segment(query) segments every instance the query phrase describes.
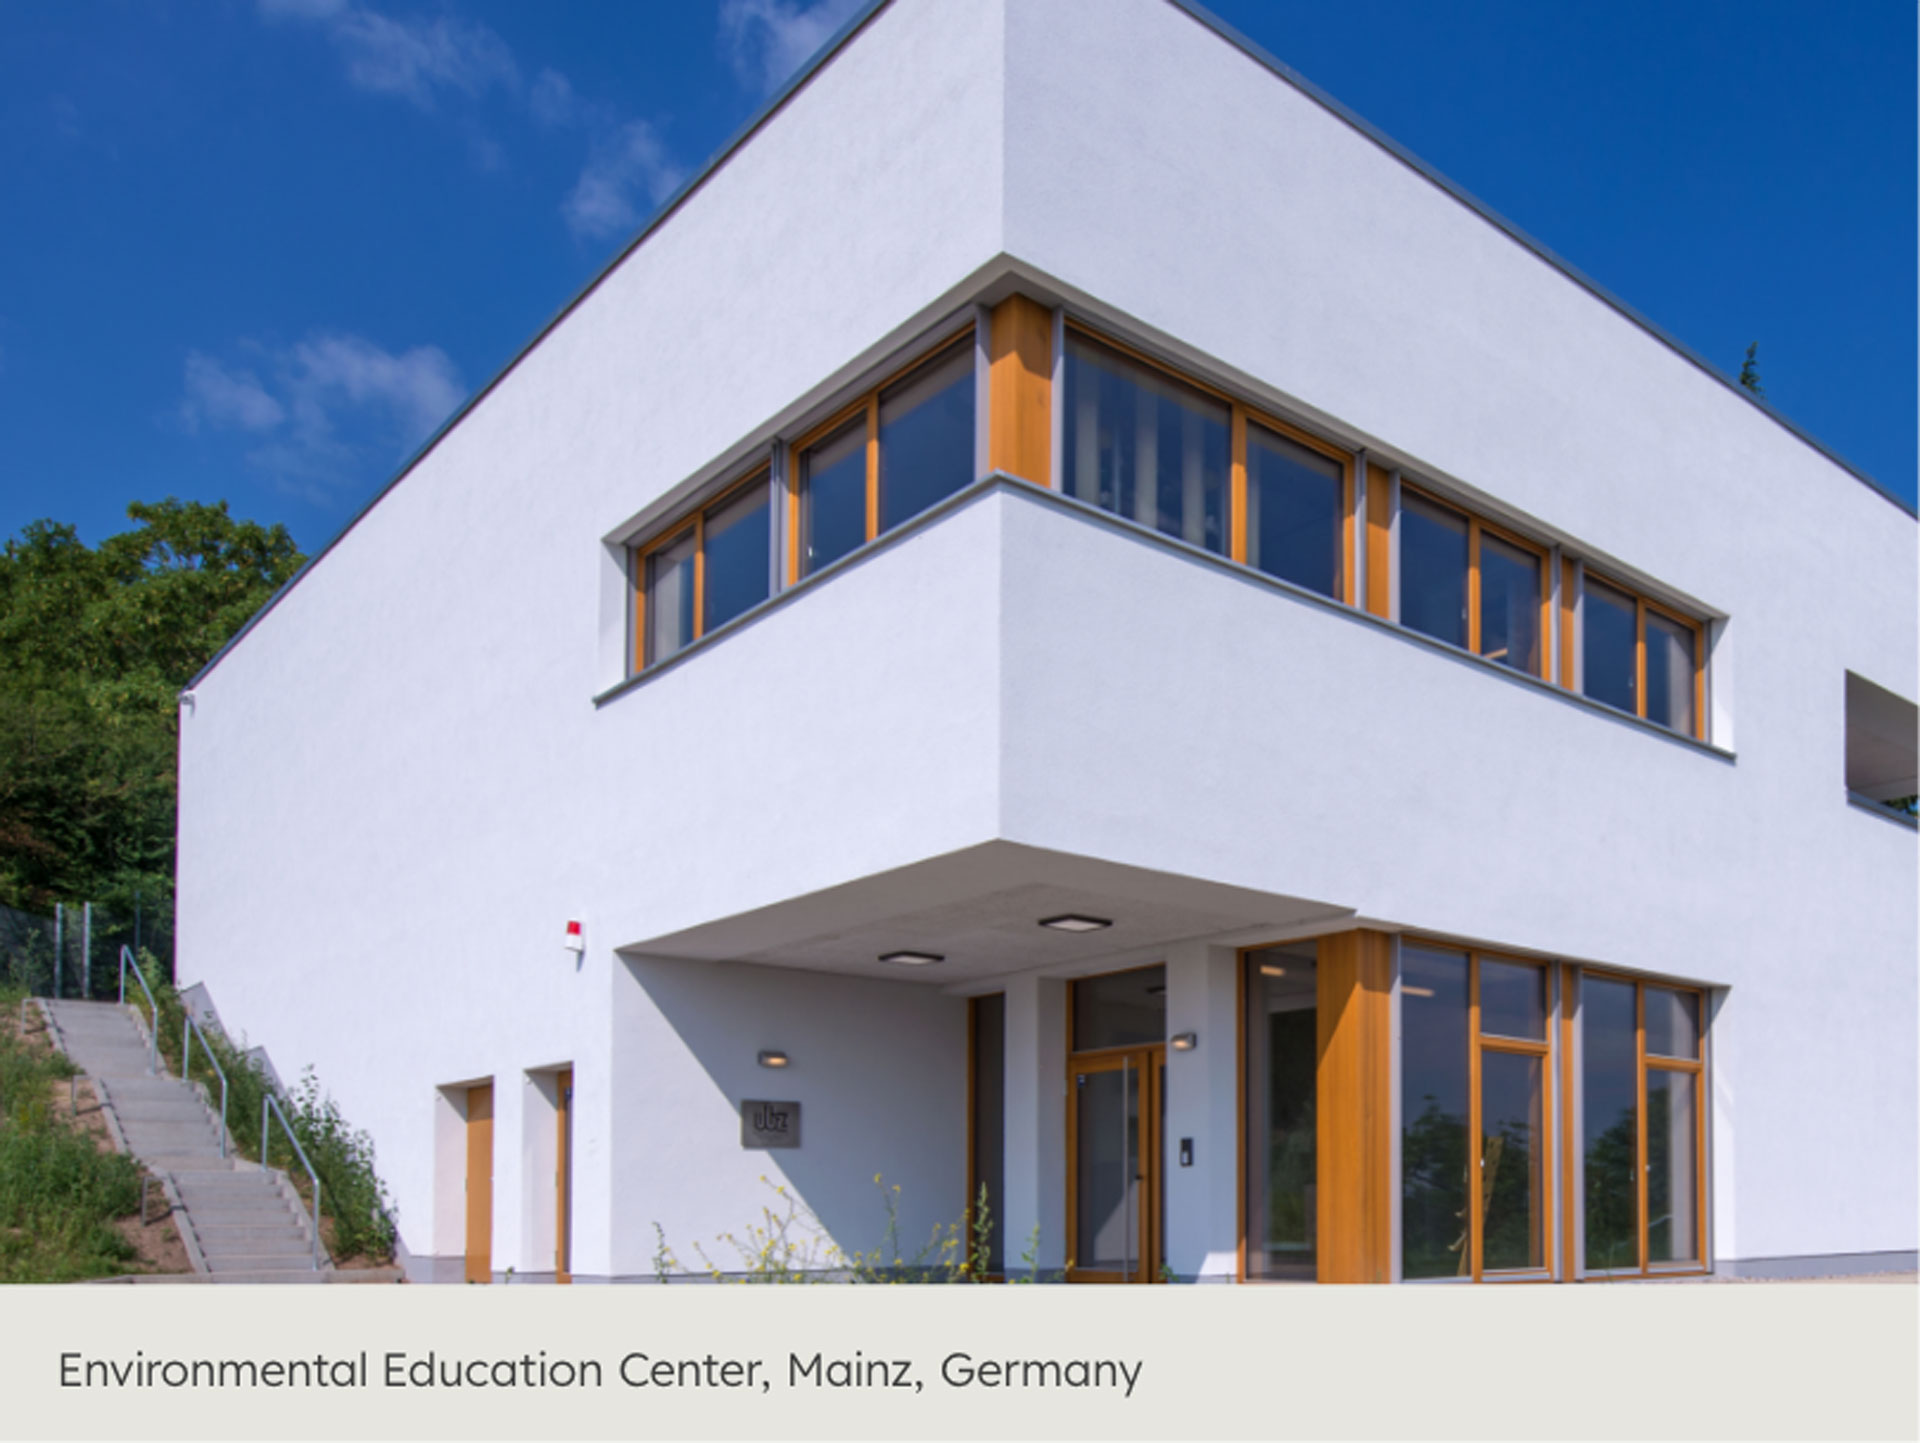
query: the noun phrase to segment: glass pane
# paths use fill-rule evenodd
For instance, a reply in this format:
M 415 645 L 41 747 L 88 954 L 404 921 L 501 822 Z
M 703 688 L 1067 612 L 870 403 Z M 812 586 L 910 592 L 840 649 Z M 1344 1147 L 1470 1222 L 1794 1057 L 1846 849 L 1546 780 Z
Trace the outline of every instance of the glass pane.
M 1403 1276 L 1409 1279 L 1471 1275 L 1471 1262 L 1467 1242 L 1469 1219 L 1469 1048 L 1468 969 L 1466 955 L 1407 945 L 1402 948 L 1401 1012 L 1402 1032 L 1402 1212 Z
M 770 555 L 771 509 L 765 479 L 750 483 L 739 496 L 708 513 L 705 522 L 705 554 L 703 634 L 716 628 L 766 599 L 770 593 L 771 559 Z
M 1247 961 L 1247 1221 L 1247 1273 L 1250 1278 L 1312 1280 L 1316 1277 L 1317 1195 L 1316 1067 L 1317 972 L 1313 943 L 1250 952 Z
M 647 589 L 645 615 L 647 632 L 646 659 L 650 665 L 667 659 L 694 639 L 694 581 L 695 533 L 690 529 L 679 538 L 653 551 L 645 560 Z
M 1634 599 L 1590 578 L 1586 581 L 1582 604 L 1583 624 L 1582 687 L 1584 695 L 1632 713 L 1637 710 L 1636 621 Z
M 1634 991 L 1633 985 L 1589 977 L 1581 983 L 1580 1013 L 1582 1034 L 1582 1114 L 1585 1187 L 1585 1265 L 1590 1269 L 1635 1269 L 1639 1268 L 1637 1178 L 1637 1060 Z
M 866 541 L 865 415 L 859 415 L 821 441 L 801 454 L 801 561 L 803 574 L 809 574 L 852 551 Z
M 1165 966 L 1156 965 L 1124 972 L 1074 980 L 1073 985 L 1073 1049 L 1084 1050 L 1165 1042 Z
M 1404 492 L 1400 519 L 1401 621 L 1407 627 L 1460 647 L 1467 645 L 1468 524 L 1466 518 L 1410 492 Z
M 1541 672 L 1541 561 L 1539 555 L 1482 530 L 1480 551 L 1481 583 L 1480 645 L 1483 656 L 1536 676 Z
M 1688 735 L 1694 734 L 1695 633 L 1693 629 L 1649 609 L 1646 616 L 1648 718 Z
M 1005 1100 L 1005 994 L 994 994 L 973 999 L 972 1108 L 973 1192 L 968 1199 L 970 1227 L 964 1243 L 970 1265 L 984 1246 L 987 1272 L 998 1273 L 1004 1268 L 1003 1247 Z
M 1139 1225 L 1141 1218 L 1139 1068 L 1129 1067 L 1075 1073 L 1076 1204 L 1071 1256 L 1076 1268 L 1130 1273 L 1140 1262 Z
M 1647 1162 L 1649 1262 L 1656 1263 L 1698 1262 L 1698 1174 L 1696 1166 L 1696 1078 L 1690 1073 L 1651 1068 L 1647 1075 Z
M 1543 1129 L 1542 1059 L 1484 1048 L 1481 1054 L 1483 1270 L 1544 1268 L 1546 1257 L 1547 1159 Z
M 1339 595 L 1342 575 L 1345 483 L 1342 463 L 1254 424 L 1247 427 L 1247 564 L 1335 599 Z
M 1229 406 L 1197 390 L 1081 336 L 1069 334 L 1065 370 L 1066 414 L 1063 442 L 1063 463 L 1068 494 L 1222 555 L 1227 550 L 1226 499 L 1230 455 Z
M 880 395 L 879 406 L 880 477 L 880 531 L 887 531 L 968 484 L 974 475 L 975 389 L 973 344 L 970 335 Z
M 1537 1041 L 1546 1041 L 1546 970 L 1538 966 L 1483 960 L 1480 965 L 1481 1030 L 1483 1034 Z
M 1645 990 L 1646 1049 L 1649 1055 L 1697 1060 L 1699 1056 L 1698 995 L 1692 992 L 1648 985 Z

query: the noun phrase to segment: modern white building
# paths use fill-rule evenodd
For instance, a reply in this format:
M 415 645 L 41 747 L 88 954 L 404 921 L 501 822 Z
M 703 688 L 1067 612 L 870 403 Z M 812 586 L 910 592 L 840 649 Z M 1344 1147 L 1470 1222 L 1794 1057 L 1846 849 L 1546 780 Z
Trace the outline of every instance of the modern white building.
M 182 708 L 179 971 L 288 1076 L 308 1065 L 376 1144 L 416 1275 L 638 1281 L 755 1222 L 783 1184 L 847 1251 L 876 1246 L 893 1184 L 908 1249 L 987 1191 L 997 1270 L 1096 1280 L 1551 1280 L 1912 1268 L 1916 1249 L 1916 829 L 1882 802 L 1915 793 L 1916 573 L 1914 513 L 1678 344 L 1273 60 L 1180 0 L 895 0 L 870 7 L 197 678 Z

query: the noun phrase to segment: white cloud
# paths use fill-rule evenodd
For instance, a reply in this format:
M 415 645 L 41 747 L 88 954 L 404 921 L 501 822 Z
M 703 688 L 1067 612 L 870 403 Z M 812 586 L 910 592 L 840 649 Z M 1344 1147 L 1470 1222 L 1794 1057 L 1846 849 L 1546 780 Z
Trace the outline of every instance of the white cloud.
M 265 388 L 252 370 L 232 370 L 213 358 L 197 351 L 189 353 L 185 365 L 185 394 L 179 414 L 189 430 L 197 430 L 202 423 L 215 428 L 233 428 L 255 432 L 270 430 L 286 418 L 285 408 Z
M 684 171 L 673 160 L 651 126 L 646 121 L 632 121 L 596 144 L 576 185 L 563 204 L 563 214 L 577 236 L 596 239 L 634 230 L 644 215 L 671 195 L 684 177 Z
M 597 109 L 581 98 L 564 75 L 550 68 L 543 68 L 534 81 L 528 96 L 529 111 L 537 124 L 555 128 L 561 128 L 590 120 Z
M 341 333 L 317 333 L 290 347 L 243 346 L 261 360 L 260 370 L 225 364 L 198 351 L 188 354 L 185 370 L 185 394 L 178 413 L 188 429 L 237 431 L 256 438 L 247 460 L 279 481 L 315 496 L 324 496 L 327 487 L 387 468 L 416 448 L 461 404 L 466 389 L 447 353 L 431 345 L 393 352 L 364 337 Z
M 723 0 L 720 12 L 721 37 L 730 64 L 741 82 L 769 93 L 778 88 L 854 14 L 862 0 L 816 0 L 811 5 L 792 0 Z
M 402 97 L 423 110 L 433 110 L 438 92 L 452 90 L 474 98 L 497 86 L 513 92 L 520 86 L 520 70 L 507 44 L 490 27 L 446 14 L 433 19 L 399 19 L 344 0 L 258 0 L 260 13 L 267 18 L 323 23 L 332 42 L 342 54 L 349 82 L 365 91 Z

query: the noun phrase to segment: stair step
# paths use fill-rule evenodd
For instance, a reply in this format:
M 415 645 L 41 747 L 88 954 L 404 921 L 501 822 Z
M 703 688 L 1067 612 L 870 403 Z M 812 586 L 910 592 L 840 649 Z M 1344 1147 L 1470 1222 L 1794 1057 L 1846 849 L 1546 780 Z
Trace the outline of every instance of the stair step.
M 289 1257 L 311 1256 L 311 1242 L 306 1238 L 296 1234 L 290 1229 L 273 1236 L 226 1239 L 215 1239 L 197 1234 L 204 1256 L 210 1264 L 236 1258 Z
M 207 1259 L 209 1271 L 213 1273 L 288 1271 L 291 1255 L 275 1254 L 258 1255 L 234 1255 Z M 305 1271 L 311 1271 L 311 1253 L 309 1249 L 309 1268 Z
M 250 1242 L 267 1242 L 296 1237 L 303 1249 L 308 1243 L 304 1230 L 297 1227 L 289 1213 L 277 1224 L 245 1222 L 217 1223 L 198 1217 L 193 1219 L 194 1230 L 204 1246 L 210 1244 L 225 1244 L 232 1251 L 232 1245 Z

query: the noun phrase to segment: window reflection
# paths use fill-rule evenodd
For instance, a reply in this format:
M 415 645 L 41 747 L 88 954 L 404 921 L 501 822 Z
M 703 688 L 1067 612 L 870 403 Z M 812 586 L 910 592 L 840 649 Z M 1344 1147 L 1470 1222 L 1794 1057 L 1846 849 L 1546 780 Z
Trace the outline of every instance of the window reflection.
M 1248 424 L 1246 442 L 1247 491 L 1246 560 L 1249 565 L 1337 600 L 1341 592 L 1345 510 L 1345 469 L 1339 461 L 1255 424 Z
M 1583 603 L 1583 691 L 1586 696 L 1629 712 L 1637 711 L 1637 672 L 1636 605 L 1632 597 L 1590 577 L 1585 583 Z
M 975 392 L 972 341 L 970 335 L 879 395 L 880 532 L 887 531 L 968 484 L 974 473 Z
M 1539 1057 L 1488 1049 L 1481 1056 L 1482 1146 L 1481 1160 L 1483 1271 L 1544 1268 L 1546 1203 L 1544 1135 L 1542 1126 L 1543 1060 Z
M 695 569 L 696 535 L 691 527 L 679 537 L 652 551 L 645 559 L 646 575 L 646 655 L 648 663 L 663 661 L 691 643 L 695 634 Z
M 1634 985 L 1589 976 L 1582 982 L 1580 1010 L 1582 1029 L 1582 1110 L 1585 1187 L 1585 1266 L 1593 1270 L 1636 1269 L 1640 1266 L 1637 1167 L 1637 1057 Z
M 1541 672 L 1541 556 L 1482 529 L 1480 543 L 1480 654 L 1513 668 L 1536 675 Z
M 1465 955 L 1406 944 L 1402 948 L 1401 1001 L 1402 1047 L 1401 1139 L 1403 1276 L 1409 1279 L 1471 1275 L 1470 1218 L 1467 1184 L 1470 1164 L 1468 959 Z
M 1647 1074 L 1647 1193 L 1649 1262 L 1655 1264 L 1698 1261 L 1696 1077 L 1688 1072 L 1650 1068 Z
M 1230 454 L 1230 407 L 1202 392 L 1082 336 L 1069 333 L 1066 349 L 1063 456 L 1067 492 L 1080 499 L 1222 555 L 1227 549 L 1227 482 Z
M 1468 518 L 1408 490 L 1403 494 L 1400 524 L 1401 622 L 1411 629 L 1464 648 L 1468 641 L 1467 606 L 1469 555 Z
M 866 540 L 866 420 L 864 411 L 800 453 L 800 550 L 802 574 L 810 574 L 856 549 Z
M 1249 952 L 1246 968 L 1247 1277 L 1312 1281 L 1317 1275 L 1317 1143 L 1316 1102 L 1317 950 L 1313 942 Z
M 765 478 L 748 484 L 740 494 L 708 512 L 704 522 L 703 635 L 767 599 L 770 593 L 771 560 L 770 555 L 771 516 Z
M 1647 718 L 1690 736 L 1694 731 L 1695 634 L 1693 629 L 1649 608 L 1646 613 Z

